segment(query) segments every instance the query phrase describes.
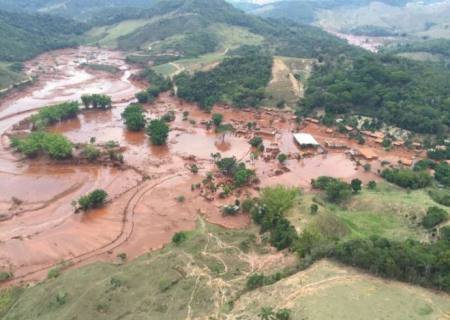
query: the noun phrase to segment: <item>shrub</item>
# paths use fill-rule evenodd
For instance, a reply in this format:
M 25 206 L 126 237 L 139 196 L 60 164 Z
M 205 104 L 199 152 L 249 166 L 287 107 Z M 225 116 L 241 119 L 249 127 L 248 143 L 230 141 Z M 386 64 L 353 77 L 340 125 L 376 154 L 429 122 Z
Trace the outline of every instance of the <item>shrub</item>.
M 147 91 L 142 91 L 137 93 L 136 92 L 135 96 L 139 103 L 147 103 L 149 100 L 149 93 L 148 95 Z
M 85 145 L 83 149 L 83 154 L 87 159 L 91 161 L 95 161 L 100 156 L 100 152 L 95 146 L 91 145 Z
M 107 199 L 107 194 L 104 190 L 98 189 L 97 189 L 85 196 L 81 197 L 78 201 L 78 203 L 80 207 L 83 211 L 87 211 L 91 209 L 94 209 L 102 207 L 105 203 L 106 197 Z
M 249 142 L 250 145 L 255 148 L 259 148 L 263 143 L 263 139 L 261 137 L 257 136 L 256 136 L 252 138 Z
M 176 232 L 172 238 L 172 241 L 174 244 L 178 246 L 179 245 L 187 239 L 187 233 L 185 232 Z
M 450 190 L 446 189 L 432 189 L 434 190 L 430 190 L 429 193 L 430 197 L 436 202 L 440 204 L 445 206 L 450 207 Z
M 161 118 L 161 120 L 165 121 L 166 122 L 171 122 L 175 121 L 176 118 L 175 113 L 174 111 L 169 111 L 165 113 Z
M 5 282 L 13 278 L 13 274 L 11 272 L 7 272 L 3 271 L 4 272 L 0 272 L 0 283 L 3 282 Z
M 288 158 L 288 156 L 286 154 L 282 153 L 280 153 L 277 157 L 277 158 L 280 163 L 284 163 Z
M 351 182 L 351 187 L 354 193 L 357 193 L 362 190 L 362 181 L 358 179 L 353 179 Z
M 59 277 L 61 273 L 61 271 L 60 267 L 55 267 L 53 268 L 48 271 L 47 278 L 49 279 L 53 279 Z
M 377 186 L 377 183 L 375 181 L 371 180 L 372 181 L 369 181 L 367 186 L 369 190 L 375 190 Z
M 440 183 L 445 186 L 450 187 L 450 165 L 446 162 L 440 162 L 435 168 L 435 179 Z
M 439 232 L 440 238 L 441 240 L 450 241 L 450 226 L 445 226 L 441 228 L 440 228 Z
M 448 213 L 444 210 L 438 207 L 434 206 L 429 208 L 428 208 L 426 216 L 422 219 L 422 224 L 425 228 L 430 229 L 434 228 L 434 227 L 448 219 Z
M 242 203 L 241 207 L 243 212 L 248 213 L 253 209 L 256 204 L 256 203 L 255 199 L 247 198 Z
M 310 207 L 310 211 L 311 215 L 314 215 L 318 213 L 319 207 L 317 204 L 312 204 Z
M 40 152 L 46 152 L 50 157 L 54 159 L 61 160 L 70 157 L 72 154 L 72 145 L 70 141 L 60 134 L 43 132 L 34 132 L 23 138 L 17 139 L 13 139 L 12 146 L 29 158 L 37 156 Z
M 165 121 L 164 121 L 160 119 L 151 120 L 147 128 L 147 133 L 150 137 L 151 142 L 156 145 L 165 145 L 169 134 L 169 128 Z

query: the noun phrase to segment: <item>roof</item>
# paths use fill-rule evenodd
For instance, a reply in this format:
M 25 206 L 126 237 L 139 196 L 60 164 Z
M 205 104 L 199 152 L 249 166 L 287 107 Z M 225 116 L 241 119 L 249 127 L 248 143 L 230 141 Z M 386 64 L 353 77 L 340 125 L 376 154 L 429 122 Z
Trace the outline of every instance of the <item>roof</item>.
M 379 158 L 378 157 L 378 156 L 372 149 L 368 148 L 360 148 L 359 151 L 361 155 L 362 156 L 366 159 L 370 160 Z
M 295 135 L 294 133 L 294 138 L 298 144 L 303 145 L 308 145 L 319 146 L 319 144 L 312 135 L 305 133 L 296 133 Z

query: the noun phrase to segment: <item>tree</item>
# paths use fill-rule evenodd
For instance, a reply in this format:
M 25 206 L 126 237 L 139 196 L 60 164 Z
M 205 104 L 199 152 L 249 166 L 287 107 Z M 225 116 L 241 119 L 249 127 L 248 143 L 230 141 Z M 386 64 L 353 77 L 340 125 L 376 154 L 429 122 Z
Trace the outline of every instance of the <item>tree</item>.
M 435 169 L 435 179 L 440 183 L 445 186 L 449 187 L 450 185 L 450 165 L 446 162 L 442 162 L 438 164 Z
M 145 128 L 146 122 L 145 116 L 144 115 L 144 111 L 141 105 L 137 104 L 132 104 L 128 106 L 127 107 L 122 114 L 122 117 L 128 130 L 133 131 L 140 131 Z
M 162 145 L 166 144 L 169 132 L 169 128 L 165 121 L 164 121 L 160 119 L 151 120 L 147 128 L 147 133 L 150 137 L 152 143 L 156 145 Z
M 250 145 L 255 148 L 259 148 L 263 143 L 263 139 L 261 137 L 257 136 L 256 136 L 252 138 L 249 142 Z
M 146 91 L 142 91 L 137 93 L 136 92 L 135 96 L 139 103 L 147 103 L 149 99 L 149 96 L 147 92 Z
M 375 190 L 377 186 L 377 183 L 375 181 L 371 180 L 371 182 L 370 180 L 367 186 L 369 190 Z
M 335 203 L 340 203 L 350 198 L 352 192 L 351 190 L 351 186 L 348 184 L 342 181 L 337 180 L 332 182 L 328 184 L 325 190 L 328 200 Z
M 174 244 L 178 246 L 179 245 L 187 239 L 187 233 L 185 232 L 176 232 L 172 238 L 172 241 Z
M 445 226 L 441 228 L 440 228 L 439 232 L 440 238 L 441 240 L 450 241 L 450 226 Z
M 285 154 L 284 153 L 280 153 L 277 157 L 278 161 L 282 164 L 284 164 L 288 158 L 289 157 Z
M 226 134 L 233 132 L 234 132 L 234 127 L 230 124 L 221 124 L 216 128 L 216 132 L 222 135 L 222 143 L 226 142 L 225 141 L 225 138 Z
M 447 220 L 448 218 L 448 214 L 445 210 L 440 208 L 440 207 L 433 206 L 428 208 L 426 216 L 422 219 L 422 224 L 425 228 L 430 229 Z
M 351 182 L 351 187 L 354 193 L 357 193 L 362 190 L 362 181 L 358 179 L 353 179 Z
M 234 175 L 238 165 L 237 159 L 234 157 L 230 157 L 226 158 L 220 159 L 216 161 L 216 165 L 223 175 L 230 176 Z
M 214 113 L 212 116 L 212 120 L 215 127 L 219 127 L 222 124 L 223 120 L 223 115 L 219 113 Z

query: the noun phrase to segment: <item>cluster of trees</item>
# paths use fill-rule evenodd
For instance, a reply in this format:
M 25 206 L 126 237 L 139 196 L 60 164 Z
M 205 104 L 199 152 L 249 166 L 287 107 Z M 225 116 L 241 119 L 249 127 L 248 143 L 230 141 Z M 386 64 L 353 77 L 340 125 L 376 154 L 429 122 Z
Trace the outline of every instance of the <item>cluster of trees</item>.
M 413 61 L 390 56 L 375 56 L 367 54 L 353 57 L 332 63 L 326 63 L 316 66 L 309 81 L 302 107 L 308 110 L 318 107 L 324 107 L 328 113 L 337 114 L 343 114 L 353 112 L 375 117 L 385 122 L 413 131 L 423 133 L 437 133 L 444 132 L 450 123 L 450 101 L 448 94 L 450 87 L 450 74 L 438 65 Z
M 447 187 L 450 187 L 450 165 L 446 162 L 442 162 L 435 166 L 435 178 L 438 182 Z
M 439 207 L 433 206 L 429 208 L 428 208 L 427 212 L 423 219 L 422 220 L 422 224 L 425 228 L 430 229 L 434 228 L 435 227 L 448 219 L 448 213 L 443 209 Z
M 426 52 L 442 56 L 446 58 L 450 58 L 450 40 L 446 39 L 438 38 L 440 39 L 432 39 L 413 42 L 399 43 L 394 46 L 388 47 L 387 51 L 391 53 L 416 52 Z
M 172 88 L 172 84 L 170 80 L 158 74 L 154 71 L 152 69 L 146 68 L 139 74 L 139 78 L 147 80 L 151 85 L 147 90 L 140 92 L 136 94 L 136 98 L 139 103 L 145 103 L 152 102 L 158 97 L 160 93 L 168 91 Z
M 216 165 L 217 167 L 223 175 L 233 178 L 234 183 L 235 187 L 241 187 L 249 184 L 255 176 L 255 172 L 253 170 L 247 169 L 245 163 L 236 161 L 238 160 L 234 157 L 227 158 L 221 158 L 216 161 Z
M 331 253 L 333 257 L 344 263 L 367 270 L 376 275 L 417 284 L 428 287 L 432 287 L 449 292 L 450 292 L 450 246 L 449 242 L 445 240 L 441 240 L 434 243 L 421 243 L 413 240 L 401 241 L 393 241 L 379 237 L 372 237 L 367 239 L 357 239 L 339 243 Z
M 432 176 L 426 171 L 416 171 L 408 169 L 384 169 L 381 174 L 382 177 L 388 181 L 397 185 L 403 188 L 415 189 L 419 189 L 424 188 L 430 185 L 432 181 Z
M 146 129 L 147 133 L 149 136 L 152 143 L 152 144 L 157 145 L 165 145 L 167 141 L 169 133 L 169 127 L 165 121 L 161 119 L 156 119 L 150 121 Z
M 53 159 L 60 160 L 68 158 L 72 156 L 72 151 L 73 147 L 71 142 L 61 134 L 43 132 L 39 131 L 30 134 L 23 138 L 12 138 L 12 147 L 26 156 L 30 158 L 38 156 L 39 154 L 46 153 Z
M 99 94 L 93 94 L 89 95 L 85 95 L 81 96 L 81 100 L 86 109 L 90 108 L 91 107 L 95 109 L 100 108 L 100 109 L 104 109 L 111 108 L 112 104 L 112 100 L 110 96 Z
M 107 192 L 101 189 L 97 189 L 86 195 L 79 198 L 78 203 L 79 206 L 81 210 L 86 211 L 103 207 L 105 203 L 106 199 L 108 195 Z
M 72 118 L 77 117 L 79 111 L 79 107 L 78 102 L 66 102 L 61 104 L 45 107 L 39 110 L 37 114 L 31 116 L 31 120 L 33 127 L 39 129 L 43 129 L 48 126 L 63 120 L 66 120 Z
M 146 120 L 142 106 L 139 104 L 129 104 L 121 115 L 128 130 L 138 132 L 136 131 L 140 131 L 144 129 L 146 125 Z
M 445 149 L 432 149 L 427 152 L 427 156 L 431 159 L 438 160 L 450 160 L 450 145 L 447 145 Z
M 191 102 L 197 102 L 202 109 L 210 110 L 214 104 L 219 102 L 228 103 L 238 107 L 251 106 L 258 106 L 264 98 L 264 94 L 265 88 L 270 80 L 272 68 L 272 57 L 264 55 L 250 55 L 241 57 L 234 57 L 226 59 L 217 67 L 209 71 L 203 72 L 198 72 L 193 75 L 185 73 L 178 75 L 175 79 L 178 89 L 177 93 L 179 97 Z
M 338 179 L 331 177 L 326 176 L 322 176 L 315 179 L 311 181 L 312 188 L 325 191 L 326 196 L 329 201 L 335 203 L 341 203 L 349 199 L 353 193 L 358 193 L 362 188 L 362 184 L 361 180 L 357 179 L 353 179 L 350 184 Z
M 262 190 L 260 199 L 256 200 L 250 210 L 251 215 L 254 222 L 261 226 L 261 232 L 270 232 L 270 243 L 279 250 L 292 247 L 298 238 L 298 235 L 294 227 L 284 216 L 287 211 L 293 207 L 300 194 L 299 190 L 294 188 L 289 188 L 282 186 L 277 186 L 275 187 L 266 188 Z
M 429 191 L 429 194 L 430 196 L 435 202 L 444 206 L 450 207 L 450 190 L 448 189 L 433 189 Z

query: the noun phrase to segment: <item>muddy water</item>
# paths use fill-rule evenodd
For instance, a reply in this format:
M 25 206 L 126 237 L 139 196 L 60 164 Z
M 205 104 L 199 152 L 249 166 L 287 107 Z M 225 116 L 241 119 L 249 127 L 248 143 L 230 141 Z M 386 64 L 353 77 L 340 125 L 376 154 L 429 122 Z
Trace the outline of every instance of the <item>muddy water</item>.
M 29 73 L 39 73 L 41 79 L 36 85 L 19 94 L 12 95 L 0 104 L 0 134 L 36 109 L 56 102 L 79 98 L 80 94 L 96 92 L 111 95 L 114 101 L 113 110 L 84 112 L 78 118 L 55 125 L 50 131 L 62 133 L 75 143 L 85 143 L 94 137 L 97 143 L 116 141 L 125 148 L 124 159 L 131 169 L 121 170 L 97 166 L 54 165 L 44 160 L 23 161 L 8 149 L 6 139 L 2 138 L 0 148 L 0 251 L 0 270 L 11 270 L 19 280 L 29 281 L 45 276 L 45 270 L 63 259 L 76 265 L 99 259 L 114 260 L 117 253 L 126 252 L 131 258 L 160 247 L 169 242 L 175 232 L 194 228 L 199 214 L 211 222 L 231 228 L 245 227 L 249 222 L 249 216 L 223 217 L 220 211 L 221 206 L 232 202 L 235 198 L 208 202 L 196 192 L 191 192 L 191 185 L 200 183 L 207 172 L 214 169 L 210 154 L 219 152 L 224 156 L 236 156 L 256 171 L 262 186 L 283 184 L 308 188 L 311 180 L 325 174 L 349 180 L 359 176 L 364 182 L 374 178 L 374 174 L 366 173 L 342 152 L 334 152 L 301 160 L 289 160 L 286 165 L 288 172 L 280 175 L 273 174 L 281 168 L 277 161 L 250 160 L 249 134 L 219 136 L 212 129 L 208 130 L 202 122 L 210 120 L 211 115 L 201 111 L 195 106 L 178 100 L 165 93 L 153 104 L 145 106 L 148 119 L 157 118 L 169 111 L 175 111 L 176 119 L 170 124 L 171 130 L 167 146 L 152 146 L 144 132 L 131 134 L 124 127 L 120 114 L 141 87 L 128 79 L 132 71 L 119 53 L 88 48 L 57 51 L 44 55 L 26 64 Z M 262 111 L 239 111 L 217 105 L 215 112 L 223 113 L 225 121 L 242 130 L 250 121 L 264 132 L 277 131 L 276 135 L 263 135 L 265 145 L 276 144 L 282 152 L 293 154 L 301 152 L 292 139 L 292 132 L 298 131 L 290 113 L 273 113 Z M 110 196 L 110 203 L 103 209 L 84 215 L 73 214 L 72 201 L 97 188 L 105 189 Z M 119 74 L 91 73 L 78 67 L 81 62 L 115 64 L 123 71 Z M 331 138 L 321 126 L 307 125 L 300 130 L 314 134 L 320 144 Z M 187 163 L 197 162 L 200 173 L 194 176 L 187 168 Z M 332 139 L 349 142 L 343 136 L 333 135 Z M 183 112 L 189 112 L 188 120 L 182 118 Z M 180 196 L 185 198 L 184 202 L 176 201 Z M 381 157 L 387 155 L 377 149 Z

